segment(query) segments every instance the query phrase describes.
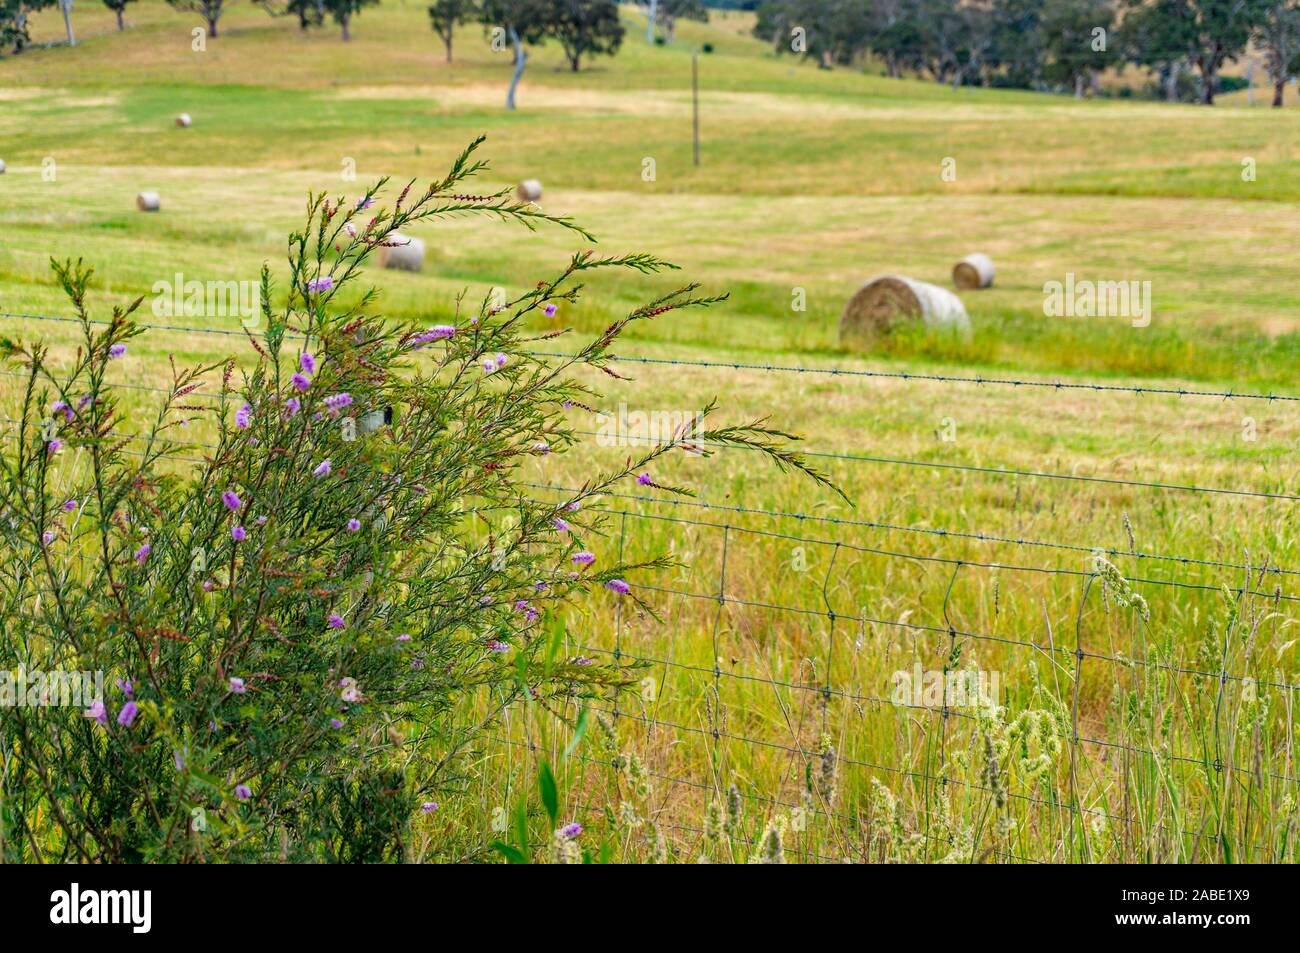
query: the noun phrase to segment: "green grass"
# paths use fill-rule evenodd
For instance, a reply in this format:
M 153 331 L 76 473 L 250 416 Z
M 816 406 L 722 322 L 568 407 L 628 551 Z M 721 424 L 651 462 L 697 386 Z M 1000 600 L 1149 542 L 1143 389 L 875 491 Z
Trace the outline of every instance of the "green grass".
M 430 177 L 481 131 L 494 165 L 483 190 L 540 177 L 547 212 L 574 215 L 609 250 L 645 249 L 680 263 L 679 276 L 600 278 L 562 319 L 584 336 L 635 304 L 688 278 L 732 296 L 710 311 L 647 323 L 621 350 L 649 357 L 1140 382 L 1145 385 L 1295 391 L 1300 348 L 1294 280 L 1297 112 L 1068 99 L 1020 92 L 960 89 L 795 64 L 739 33 L 736 19 L 681 25 L 676 48 L 648 47 L 634 12 L 624 51 L 572 75 L 551 46 L 531 58 L 515 115 L 500 109 L 509 67 L 474 28 L 462 29 L 449 67 L 419 4 L 386 2 L 360 16 L 350 45 L 237 4 L 203 55 L 189 50 L 191 19 L 142 0 L 119 36 L 107 11 L 77 8 L 82 43 L 0 61 L 0 311 L 66 314 L 48 274 L 48 257 L 83 257 L 99 266 L 95 301 L 122 304 L 172 278 L 255 279 L 264 260 L 278 266 L 309 189 L 354 194 L 381 175 Z M 1239 691 L 1221 699 L 1215 680 L 1162 668 L 1247 671 L 1262 682 L 1297 682 L 1291 603 L 1279 601 L 1246 639 L 1215 592 L 1136 583 L 1152 607 L 1149 627 L 1091 593 L 1082 609 L 1080 577 L 1012 569 L 1087 570 L 1086 553 L 611 498 L 610 509 L 630 511 L 622 534 L 589 545 L 678 554 L 685 567 L 643 584 L 739 601 L 657 595 L 663 626 L 596 602 L 566 620 L 574 652 L 612 648 L 654 659 L 655 699 L 623 702 L 624 713 L 683 726 L 675 731 L 625 719 L 621 738 L 654 772 L 722 790 L 734 780 L 752 797 L 743 838 L 723 848 L 697 836 L 709 794 L 660 778 L 646 799 L 597 764 L 564 762 L 565 808 L 591 822 L 624 799 L 663 825 L 678 859 L 744 857 L 777 801 L 799 804 L 805 767 L 827 733 L 841 758 L 837 795 L 814 805 L 865 823 L 818 819 L 789 842 L 802 856 L 939 859 L 968 836 L 981 846 L 963 857 L 1143 861 L 1290 858 L 1294 783 L 1293 717 L 1287 691 L 1264 688 L 1266 717 Z M 819 451 L 1298 494 L 1300 424 L 1291 405 L 626 364 L 635 381 L 603 388 L 635 409 L 695 410 L 717 394 L 729 420 L 771 416 Z M 1291 503 L 821 458 L 852 504 L 727 452 L 668 463 L 660 477 L 689 484 L 711 504 L 1235 562 L 1300 564 Z M 1000 672 L 1010 717 L 1049 706 L 1034 686 L 1073 709 L 1075 631 L 1088 653 L 1080 683 L 1074 784 L 1066 745 L 1049 773 L 1033 777 L 1009 755 L 1010 806 L 999 810 L 982 787 L 982 734 L 968 720 L 887 705 L 894 670 L 942 668 L 952 649 L 949 626 L 992 638 L 960 638 L 960 663 Z M 530 287 L 585 243 L 560 229 L 529 233 L 475 220 L 424 233 L 430 259 L 420 275 L 373 271 L 385 313 L 427 323 L 451 313 L 457 293 Z M 975 248 L 992 253 L 1000 268 L 994 289 L 964 296 L 975 327 L 969 342 L 903 334 L 867 356 L 841 351 L 836 327 L 844 301 L 869 276 L 892 271 L 947 285 L 951 263 Z M 534 786 L 535 752 L 509 743 L 485 752 L 469 789 L 449 794 L 427 831 L 481 857 L 492 812 Z M 1153 282 L 1154 322 L 1043 317 L 1043 285 L 1066 276 Z M 233 350 L 234 339 L 158 331 L 133 344 L 122 381 L 148 382 L 170 354 L 195 362 Z M 1150 580 L 1243 588 L 1240 572 L 1116 555 L 1122 572 Z M 537 481 L 572 486 L 628 449 L 592 447 L 551 458 Z M 718 52 L 701 56 L 703 163 L 691 165 L 689 47 L 708 40 Z M 873 778 L 903 799 L 898 830 L 873 807 Z M 521 715 L 500 730 L 560 755 L 564 733 L 541 740 Z M 0 326 L 66 346 L 65 326 L 4 321 Z M 146 187 L 163 193 L 161 214 L 136 213 L 133 196 Z M 1061 803 L 1131 818 L 1123 824 L 1072 815 Z M 620 837 L 620 857 L 645 857 L 639 834 Z M 57 14 L 38 17 L 38 40 L 58 38 Z M 1268 576 L 1246 587 L 1268 592 L 1290 578 Z M 957 159 L 956 182 L 940 179 L 943 158 Z M 1242 181 L 1242 158 L 1257 160 L 1257 181 Z M 807 311 L 790 309 L 796 288 L 806 291 Z M 190 130 L 171 125 L 179 111 L 195 116 Z M 655 159 L 656 180 L 642 180 L 644 158 Z M 339 176 L 350 157 L 359 179 Z

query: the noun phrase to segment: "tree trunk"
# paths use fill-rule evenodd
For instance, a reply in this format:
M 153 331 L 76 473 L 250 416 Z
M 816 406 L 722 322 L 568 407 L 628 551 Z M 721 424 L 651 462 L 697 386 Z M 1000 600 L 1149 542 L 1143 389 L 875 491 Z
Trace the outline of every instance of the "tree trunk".
M 675 40 L 675 16 L 669 15 L 665 15 L 665 28 L 667 43 L 672 44 Z
M 213 16 L 207 16 L 208 30 L 208 35 L 213 38 L 217 38 L 218 34 L 217 18 Z
M 647 42 L 653 44 L 654 40 L 654 31 L 657 18 L 658 6 L 658 0 L 650 0 L 648 13 L 647 34 Z
M 1080 72 L 1074 76 L 1074 98 L 1078 99 L 1082 99 L 1084 94 L 1084 77 Z
M 514 68 L 511 79 L 506 100 L 506 109 L 512 111 L 516 109 L 516 89 L 526 66 L 527 54 L 523 47 L 518 34 L 514 27 L 510 26 L 507 31 L 514 50 Z
M 580 66 L 580 53 L 576 53 L 568 57 L 569 62 L 572 72 L 579 72 Z
M 123 9 L 119 9 L 115 11 L 116 15 L 117 24 L 119 31 L 124 31 Z
M 350 32 L 349 28 L 350 24 L 350 16 L 345 14 L 340 20 L 342 40 L 347 43 L 350 39 Z
M 1281 108 L 1284 103 L 1284 91 L 1287 77 L 1283 76 L 1274 80 L 1274 95 L 1272 105 L 1275 108 Z
M 452 34 L 449 32 L 447 36 L 444 37 L 444 41 L 446 52 L 446 61 L 448 64 L 452 63 Z
M 1178 67 L 1176 63 L 1170 63 L 1166 69 L 1164 76 L 1165 92 L 1165 98 L 1167 102 L 1176 102 L 1178 97 L 1177 86 Z
M 75 39 L 71 23 L 70 16 L 72 4 L 72 0 L 60 0 L 60 7 L 65 24 L 65 30 L 69 46 L 75 46 Z

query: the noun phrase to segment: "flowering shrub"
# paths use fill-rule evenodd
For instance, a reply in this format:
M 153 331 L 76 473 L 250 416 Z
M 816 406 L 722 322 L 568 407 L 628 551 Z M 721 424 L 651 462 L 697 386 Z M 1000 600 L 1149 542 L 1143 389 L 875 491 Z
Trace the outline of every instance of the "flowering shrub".
M 408 183 L 389 210 L 373 205 L 385 182 L 355 201 L 312 196 L 305 229 L 290 236 L 290 275 L 278 310 L 268 269 L 262 273 L 263 328 L 243 373 L 234 361 L 186 370 L 173 366 L 160 407 L 137 433 L 108 377 L 115 361 L 144 330 L 130 319 L 141 301 L 92 322 L 85 298 L 91 271 L 79 262 L 53 266 L 81 322 L 83 341 L 70 366 L 55 369 L 44 346 L 0 341 L 1 351 L 26 377 L 15 432 L 0 454 L 0 661 L 0 669 L 105 672 L 103 696 L 70 707 L 32 691 L 0 717 L 0 847 L 6 860 L 81 861 L 307 860 L 368 861 L 403 858 L 411 819 L 433 811 L 496 715 L 520 698 L 618 691 L 620 673 L 585 660 L 558 662 L 542 627 L 563 603 L 585 593 L 648 608 L 636 593 L 636 573 L 665 561 L 626 565 L 583 543 L 599 525 L 585 503 L 687 444 L 685 435 L 664 442 L 557 503 L 532 499 L 522 469 L 536 457 L 566 452 L 576 441 L 570 421 L 600 399 L 572 373 L 579 364 L 610 371 L 611 346 L 630 324 L 713 301 L 688 286 L 631 311 L 570 357 L 549 364 L 529 354 L 525 318 L 576 301 L 583 272 L 622 267 L 655 274 L 673 266 L 647 255 L 576 254 L 559 274 L 499 308 L 458 309 L 453 323 L 423 329 L 388 321 L 374 313 L 375 292 L 349 293 L 364 262 L 402 227 L 467 212 L 582 230 L 507 195 L 460 195 L 455 186 L 485 166 L 472 158 L 477 142 L 423 192 Z M 692 434 L 701 445 L 741 444 L 826 482 L 783 445 L 787 435 L 757 423 Z M 215 429 L 214 447 L 186 446 L 181 426 L 203 422 Z

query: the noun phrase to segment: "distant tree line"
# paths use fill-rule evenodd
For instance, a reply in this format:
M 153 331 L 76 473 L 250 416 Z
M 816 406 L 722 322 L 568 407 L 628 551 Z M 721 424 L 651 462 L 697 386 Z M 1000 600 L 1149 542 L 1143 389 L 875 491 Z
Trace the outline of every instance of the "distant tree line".
M 1192 99 L 1209 105 L 1226 82 L 1220 73 L 1225 63 L 1238 61 L 1252 45 L 1260 54 L 1274 90 L 1274 106 L 1281 106 L 1284 84 L 1300 70 L 1300 0 L 762 0 L 754 34 L 771 42 L 775 51 L 811 58 L 823 66 L 861 64 L 870 57 L 880 62 L 889 76 L 923 75 L 945 84 L 1070 90 L 1079 97 L 1096 91 L 1100 72 L 1129 64 L 1149 68 L 1159 77 L 1159 95 L 1171 100 Z
M 572 71 L 579 70 L 584 59 L 596 55 L 612 55 L 620 48 L 624 34 L 616 0 L 435 0 L 427 7 L 431 27 L 443 43 L 448 63 L 452 57 L 454 29 L 461 24 L 482 23 L 494 45 L 513 51 L 515 69 L 510 92 L 510 104 L 527 56 L 524 46 L 553 38 L 560 44 Z M 350 40 L 352 21 L 366 8 L 381 0 L 251 0 L 273 16 L 294 16 L 303 31 L 323 26 L 328 18 L 338 26 L 343 40 Z M 63 13 L 70 45 L 73 39 L 70 15 L 73 0 L 0 0 L 0 51 L 20 52 L 30 44 L 29 22 L 31 13 L 58 4 Z M 165 0 L 175 10 L 200 16 L 208 38 L 218 38 L 222 15 L 233 0 Z M 698 0 L 664 0 L 670 35 L 677 16 L 703 18 L 705 13 Z M 124 29 L 123 13 L 130 0 L 101 0 L 116 15 L 119 29 Z

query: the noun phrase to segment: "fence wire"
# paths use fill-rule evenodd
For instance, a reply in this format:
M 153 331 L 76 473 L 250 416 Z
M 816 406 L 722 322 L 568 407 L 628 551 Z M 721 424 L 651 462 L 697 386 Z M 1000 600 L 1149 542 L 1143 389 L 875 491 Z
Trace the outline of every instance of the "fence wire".
M 630 627 L 620 602 L 615 614 L 612 646 L 583 644 L 583 651 L 610 657 L 615 667 L 657 668 L 692 680 L 692 692 L 710 699 L 704 724 L 690 724 L 645 708 L 628 711 L 622 692 L 590 708 L 596 712 L 641 726 L 648 742 L 656 731 L 668 732 L 675 748 L 697 737 L 703 746 L 741 745 L 752 751 L 764 750 L 792 759 L 792 769 L 782 775 L 786 785 L 821 754 L 798 740 L 799 732 L 789 725 L 789 738 L 765 737 L 731 729 L 726 719 L 730 709 L 725 686 L 742 683 L 800 694 L 819 707 L 822 733 L 831 731 L 831 706 L 838 702 L 875 716 L 887 711 L 932 722 L 939 736 L 939 771 L 838 752 L 837 763 L 869 775 L 873 772 L 923 787 L 925 795 L 955 787 L 989 798 L 1000 796 L 1075 818 L 1085 839 L 1090 821 L 1103 820 L 1137 836 L 1156 834 L 1196 844 L 1223 833 L 1212 829 L 1210 820 L 1166 819 L 1152 825 L 1150 819 L 1097 806 L 1079 793 L 1079 770 L 1107 770 L 1110 761 L 1083 761 L 1081 749 L 1085 746 L 1127 759 L 1142 758 L 1161 764 L 1175 763 L 1199 772 L 1212 788 L 1225 783 L 1234 774 L 1295 785 L 1300 778 L 1265 765 L 1238 766 L 1229 744 L 1226 760 L 1220 722 L 1224 690 L 1229 684 L 1296 692 L 1300 684 L 1250 676 L 1249 670 L 1230 668 L 1226 642 L 1219 670 L 1178 664 L 1152 656 L 1136 657 L 1084 647 L 1083 624 L 1089 593 L 1101 577 L 1097 570 L 966 558 L 884 548 L 853 540 L 820 538 L 781 530 L 741 526 L 631 508 L 601 505 L 591 508 L 617 520 L 619 560 L 624 558 L 629 519 L 718 535 L 719 567 L 716 592 L 704 592 L 647 582 L 639 589 L 681 603 L 701 602 L 716 605 L 708 622 L 712 667 L 630 647 Z M 947 644 L 951 653 L 966 640 L 1047 661 L 1051 670 L 1068 678 L 1070 697 L 1069 770 L 1070 796 L 1063 800 L 1053 786 L 1049 791 L 1003 790 L 949 773 L 949 721 L 956 720 L 979 730 L 982 716 L 949 703 L 946 665 L 943 697 L 940 705 L 888 698 L 835 684 L 835 652 L 837 624 L 858 626 L 860 640 L 870 627 L 898 631 L 933 640 L 932 650 Z M 1300 576 L 1300 570 L 1265 562 L 1239 562 L 1021 537 L 938 527 L 914 526 L 881 521 L 610 491 L 600 495 L 629 504 L 666 505 L 779 521 L 820 524 L 850 531 L 869 530 L 924 536 L 936 541 L 959 540 L 1012 546 L 1029 551 L 1047 550 L 1114 557 L 1245 574 L 1237 584 L 1211 584 L 1172 579 L 1125 577 L 1129 584 L 1230 596 L 1239 606 L 1254 598 L 1276 607 L 1300 601 L 1300 596 L 1283 591 L 1280 577 Z M 1080 695 L 1085 663 L 1114 673 L 1101 677 L 1116 681 L 1124 672 L 1151 671 L 1203 681 L 1216 690 L 1212 745 L 1196 756 L 1094 735 L 1080 727 Z M 953 624 L 947 613 L 958 574 L 966 570 L 1021 573 L 1034 577 L 1068 579 L 1081 584 L 1073 648 L 1057 644 L 1049 625 L 1046 642 L 993 631 L 976 631 Z M 724 670 L 722 644 L 729 608 L 759 612 L 765 617 L 823 621 L 826 629 L 826 653 L 823 677 L 809 680 Z M 865 611 L 837 611 L 835 594 L 848 577 L 840 554 L 855 554 L 891 562 L 928 564 L 952 570 L 943 601 L 943 624 L 877 617 Z M 615 360 L 648 364 L 787 374 L 814 374 L 848 378 L 886 378 L 919 382 L 1168 396 L 1289 402 L 1300 401 L 1300 396 L 1197 389 L 859 369 L 630 356 L 619 356 Z M 770 602 L 738 591 L 728 579 L 728 564 L 743 539 L 771 540 L 830 548 L 832 557 L 820 590 L 822 605 L 815 607 Z M 805 457 L 973 473 L 1016 479 L 1048 479 L 1289 502 L 1300 500 L 1300 495 L 1252 489 L 1204 486 L 881 456 L 825 450 L 807 450 Z M 743 789 L 741 796 L 770 812 L 808 808 L 817 816 L 842 822 L 843 857 L 802 850 L 803 857 L 827 861 L 870 856 L 869 840 L 856 838 L 875 823 L 868 810 L 860 810 L 861 792 L 856 790 L 851 810 L 820 801 L 811 805 Z M 722 795 L 716 763 L 707 780 L 650 770 L 651 777 L 706 797 Z M 167 332 L 244 337 L 246 331 L 147 324 L 150 329 Z M 138 434 L 116 434 L 113 439 L 149 440 L 214 452 L 216 445 Z M 707 836 L 703 828 L 682 823 L 664 807 L 659 825 L 700 838 Z M 982 855 L 1001 860 L 1034 863 L 1044 859 L 1025 856 L 1003 846 L 992 846 Z M 524 483 L 528 489 L 574 496 L 587 491 L 554 483 Z M 75 323 L 81 319 L 0 311 L 0 318 Z M 919 829 L 913 833 L 942 847 L 953 847 L 953 837 Z M 494 742 L 539 751 L 532 741 L 500 736 Z M 129 382 L 114 386 L 167 395 L 168 389 Z M 618 763 L 576 753 L 579 762 L 618 769 Z M 1278 852 L 1271 844 L 1248 844 L 1263 857 L 1274 859 Z M 1277 583 L 1272 593 L 1251 586 L 1251 575 Z M 572 358 L 567 354 L 536 351 L 535 358 Z M 186 397 L 221 398 L 199 390 Z M 200 458 L 169 456 L 187 462 L 201 464 Z M 713 449 L 744 449 L 714 442 Z M 21 374 L 0 371 L 0 377 L 23 378 Z M 693 759 L 696 764 L 714 764 L 709 757 Z M 1053 847 L 1054 853 L 1068 848 L 1064 840 Z M 21 425 L 15 418 L 0 418 L 0 422 Z M 600 436 L 589 431 L 574 431 L 579 436 Z M 652 438 L 628 438 L 653 443 Z

